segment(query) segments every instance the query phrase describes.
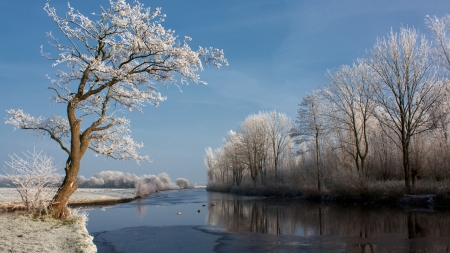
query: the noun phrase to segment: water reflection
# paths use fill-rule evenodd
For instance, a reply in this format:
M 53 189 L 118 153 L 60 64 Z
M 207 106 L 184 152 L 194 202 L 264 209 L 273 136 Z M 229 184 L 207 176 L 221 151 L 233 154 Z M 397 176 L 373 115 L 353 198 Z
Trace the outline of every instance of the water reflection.
M 355 205 L 351 206 L 333 206 L 290 200 L 282 200 L 263 198 L 249 198 L 228 194 L 208 193 L 209 202 L 216 205 L 210 206 L 207 220 L 208 224 L 223 227 L 226 231 L 235 233 L 252 232 L 275 235 L 315 236 L 322 235 L 332 236 L 345 245 L 346 250 L 350 252 L 450 252 L 450 212 L 438 212 L 423 210 L 405 210 L 395 207 L 379 207 Z
M 139 218 L 141 218 L 142 219 L 143 215 L 144 216 L 148 205 L 145 205 L 146 201 L 140 198 L 134 201 L 136 201 L 136 210 L 138 214 Z

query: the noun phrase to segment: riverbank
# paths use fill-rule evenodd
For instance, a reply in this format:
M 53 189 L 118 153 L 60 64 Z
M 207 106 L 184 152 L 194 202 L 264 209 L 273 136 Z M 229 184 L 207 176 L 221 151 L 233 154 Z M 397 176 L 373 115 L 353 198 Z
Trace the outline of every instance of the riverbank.
M 105 205 L 129 202 L 134 200 L 138 198 L 135 193 L 136 190 L 134 188 L 130 189 L 119 189 L 97 188 L 80 188 L 70 197 L 69 202 L 69 207 L 73 207 L 89 205 Z M 0 188 L 0 210 L 7 211 L 23 210 L 24 207 L 21 201 L 19 194 L 15 188 Z
M 68 253 L 73 252 L 77 252 L 90 253 L 97 252 L 97 247 L 92 243 L 93 237 L 88 232 L 85 225 L 86 220 L 83 215 L 79 215 L 69 220 L 63 221 L 45 217 L 35 218 L 28 215 L 18 214 L 0 215 L 0 252 L 53 252 L 57 253 L 64 252 Z
M 86 216 L 82 214 L 75 214 L 73 218 L 67 221 L 56 220 L 51 218 L 45 217 L 35 218 L 29 215 L 18 212 L 14 214 L 3 212 L 4 215 L 0 215 L 0 252 L 84 252 L 88 253 L 98 251 L 93 242 L 93 237 L 90 236 L 86 228 Z M 71 197 L 69 201 L 69 206 L 103 205 L 128 202 L 136 199 L 135 193 L 135 189 L 78 189 Z M 14 188 L 0 188 L 0 209 L 4 211 L 14 211 L 24 209 L 20 201 L 20 196 Z
M 450 182 L 444 181 L 420 181 L 416 183 L 416 187 L 411 193 L 407 193 L 403 181 L 397 180 L 392 180 L 388 181 L 381 181 L 370 183 L 353 182 L 353 184 L 341 185 L 332 185 L 323 190 L 319 193 L 316 186 L 310 185 L 296 185 L 270 184 L 262 186 L 260 185 L 255 187 L 251 184 L 244 184 L 240 186 L 233 186 L 214 183 L 207 186 L 208 191 L 222 192 L 248 196 L 256 196 L 301 199 L 315 201 L 338 203 L 352 203 L 365 204 L 369 203 L 378 204 L 398 204 L 407 206 L 434 207 L 450 205 Z

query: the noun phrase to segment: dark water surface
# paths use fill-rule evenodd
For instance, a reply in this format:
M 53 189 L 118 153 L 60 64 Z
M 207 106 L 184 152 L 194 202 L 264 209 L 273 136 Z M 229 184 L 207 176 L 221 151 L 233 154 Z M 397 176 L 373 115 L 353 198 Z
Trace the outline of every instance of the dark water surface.
M 89 217 L 87 229 L 95 237 L 94 241 L 101 252 L 279 252 L 450 252 L 450 211 L 444 209 L 437 211 L 430 209 L 409 209 L 398 207 L 383 207 L 360 205 L 329 205 L 293 200 L 283 200 L 272 198 L 245 197 L 228 194 L 207 192 L 203 189 L 160 192 L 130 203 L 121 204 L 109 207 L 88 209 Z

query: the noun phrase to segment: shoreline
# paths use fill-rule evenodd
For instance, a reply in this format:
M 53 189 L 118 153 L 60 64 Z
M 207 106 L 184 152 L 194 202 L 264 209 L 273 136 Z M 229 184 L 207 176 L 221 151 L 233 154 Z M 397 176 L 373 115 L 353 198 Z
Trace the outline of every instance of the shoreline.
M 84 206 L 103 205 L 113 205 L 123 203 L 127 203 L 135 200 L 141 197 L 134 194 L 135 189 L 131 188 L 127 189 L 103 188 L 80 188 L 70 197 L 68 205 L 71 208 Z M 9 212 L 21 211 L 25 210 L 25 209 L 15 188 L 0 188 L 0 211 Z
M 422 208 L 431 209 L 448 208 L 450 205 L 450 196 L 447 194 L 440 194 L 436 193 L 432 194 L 407 194 L 405 193 L 394 196 L 381 195 L 373 196 L 348 196 L 326 193 L 312 193 L 306 194 L 303 192 L 299 192 L 287 194 L 274 192 L 259 188 L 259 189 L 246 190 L 233 188 L 232 189 L 218 188 L 213 188 L 207 187 L 206 191 L 234 194 L 241 196 L 248 196 L 279 199 L 282 200 L 297 200 L 329 204 L 344 205 L 354 204 L 363 205 L 398 205 L 405 208 Z
M 51 217 L 35 217 L 26 213 L 20 212 L 26 208 L 19 202 L 20 197 L 15 188 L 0 188 L 0 221 L 0 252 L 87 252 L 85 253 L 97 252 L 97 248 L 93 241 L 93 236 L 90 235 L 86 227 L 86 222 L 87 218 L 83 213 L 79 214 L 75 208 L 73 218 L 64 221 L 52 219 Z M 82 188 L 71 196 L 68 206 L 72 208 L 82 206 L 109 205 L 130 202 L 141 197 L 135 195 L 135 189 L 102 189 Z
M 79 188 L 71 197 L 69 200 L 68 207 L 72 208 L 77 207 L 101 205 L 112 205 L 131 202 L 137 199 L 153 194 L 151 193 L 143 196 L 139 196 L 135 195 L 135 188 Z M 17 211 L 21 211 L 25 210 L 25 209 L 15 188 L 0 188 L 0 211 L 12 212 Z M 6 191 L 11 191 L 7 194 L 12 195 L 17 195 L 13 197 L 9 196 L 9 200 L 10 199 L 14 200 L 5 204 L 6 201 L 2 195 L 2 191 Z M 193 186 L 186 189 L 200 189 L 198 188 L 206 189 L 206 186 Z M 153 193 L 159 192 L 157 191 Z

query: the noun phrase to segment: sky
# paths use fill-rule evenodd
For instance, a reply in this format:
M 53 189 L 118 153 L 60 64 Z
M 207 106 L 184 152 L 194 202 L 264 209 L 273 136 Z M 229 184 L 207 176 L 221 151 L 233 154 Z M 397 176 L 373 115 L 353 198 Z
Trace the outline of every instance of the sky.
M 316 89 L 327 85 L 326 72 L 365 56 L 379 38 L 385 37 L 391 30 L 398 31 L 400 27 L 413 27 L 432 40 L 431 35 L 424 22 L 426 15 L 441 17 L 450 13 L 450 0 L 388 0 L 372 1 L 350 0 L 226 0 L 141 0 L 144 5 L 151 8 L 160 7 L 167 16 L 163 26 L 167 29 L 175 30 L 179 38 L 192 37 L 191 48 L 195 49 L 199 46 L 223 49 L 230 65 L 219 70 L 211 66 L 200 73 L 202 80 L 208 82 L 206 86 L 192 83 L 187 86 L 160 86 L 160 92 L 168 98 L 157 107 L 145 106 L 143 113 L 133 112 L 125 114 L 131 121 L 132 136 L 135 140 L 144 143 L 145 147 L 139 150 L 140 155 L 148 155 L 153 162 L 144 162 L 139 165 L 131 161 L 118 161 L 95 156 L 90 150 L 82 160 L 80 175 L 88 177 L 101 171 L 112 170 L 127 172 L 138 175 L 168 173 L 172 180 L 186 177 L 191 183 L 206 184 L 207 180 L 203 159 L 206 147 L 219 148 L 227 131 L 233 129 L 249 115 L 263 111 L 283 112 L 295 120 L 299 102 L 302 97 Z M 0 0 L 0 110 L 5 121 L 7 109 L 21 109 L 34 116 L 64 115 L 64 107 L 52 104 L 48 97 L 52 95 L 46 75 L 54 76 L 55 70 L 51 66 L 52 62 L 40 56 L 40 46 L 52 50 L 45 33 L 50 31 L 62 38 L 56 26 L 43 9 L 46 0 Z M 54 158 L 61 174 L 67 156 L 52 140 L 35 136 L 33 132 L 14 130 L 10 125 L 0 124 L 0 162 L 10 161 L 9 155 L 35 149 L 43 151 Z M 109 0 L 92 0 L 88 1 L 72 1 L 70 5 L 84 14 L 100 11 L 100 6 L 109 7 Z M 53 0 L 49 2 L 61 16 L 67 9 L 67 0 Z

